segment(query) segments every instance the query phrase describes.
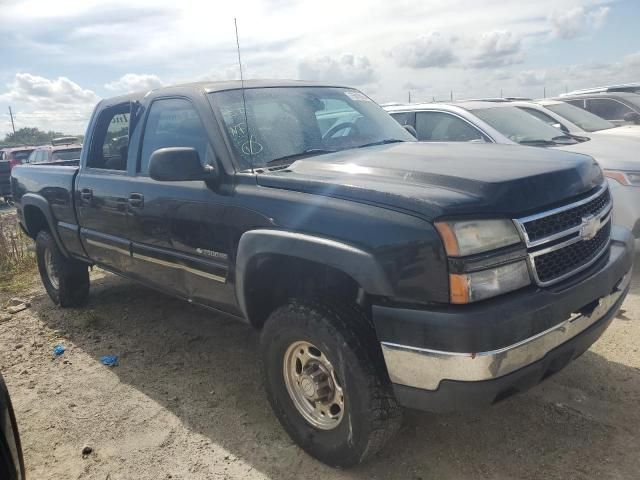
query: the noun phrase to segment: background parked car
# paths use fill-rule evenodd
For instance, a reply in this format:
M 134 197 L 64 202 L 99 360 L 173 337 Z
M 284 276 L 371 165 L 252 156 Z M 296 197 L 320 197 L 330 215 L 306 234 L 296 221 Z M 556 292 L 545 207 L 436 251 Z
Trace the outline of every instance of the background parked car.
M 7 200 L 11 200 L 11 192 L 10 181 L 11 171 L 14 166 L 21 164 L 27 159 L 35 147 L 24 146 L 24 147 L 3 148 L 0 152 L 0 196 Z
M 614 92 L 605 91 L 593 93 L 583 93 L 565 94 L 557 99 L 565 101 L 573 105 L 584 109 L 592 113 L 610 121 L 618 125 L 631 124 L 640 124 L 640 94 L 628 92 Z
M 36 147 L 31 153 L 25 163 L 40 163 L 63 162 L 75 162 L 79 161 L 82 147 L 77 141 L 76 137 L 67 137 L 59 139 L 54 139 L 51 145 L 44 145 Z
M 550 125 L 572 135 L 585 136 L 591 138 L 595 136 L 620 137 L 640 140 L 640 125 L 627 125 L 619 126 L 578 107 L 562 101 L 546 99 L 534 101 L 515 101 L 510 104 L 523 110 Z
M 590 155 L 598 161 L 605 171 L 614 199 L 614 223 L 633 230 L 636 248 L 640 248 L 640 177 L 640 159 L 637 154 L 639 144 L 636 140 L 618 137 L 595 136 L 589 137 L 575 137 L 551 126 L 517 107 L 511 102 L 477 101 L 465 101 L 448 104 L 420 104 L 386 107 L 387 111 L 401 124 L 414 126 L 419 141 L 472 142 L 484 142 L 555 148 Z
M 1 375 L 0 376 L 0 479 L 7 480 L 25 480 L 24 464 L 19 435 L 16 421 L 8 391 Z

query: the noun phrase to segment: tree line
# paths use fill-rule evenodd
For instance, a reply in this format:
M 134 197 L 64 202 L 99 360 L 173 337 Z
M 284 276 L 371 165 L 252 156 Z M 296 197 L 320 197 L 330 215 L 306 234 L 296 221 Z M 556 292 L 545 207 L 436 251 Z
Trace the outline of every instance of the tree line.
M 83 140 L 83 136 L 73 135 L 66 135 L 60 132 L 52 131 L 43 131 L 34 127 L 23 127 L 13 132 L 6 134 L 4 140 L 0 140 L 0 148 L 27 145 L 37 145 L 50 144 L 53 139 L 58 137 L 71 136 L 77 137 L 80 144 Z

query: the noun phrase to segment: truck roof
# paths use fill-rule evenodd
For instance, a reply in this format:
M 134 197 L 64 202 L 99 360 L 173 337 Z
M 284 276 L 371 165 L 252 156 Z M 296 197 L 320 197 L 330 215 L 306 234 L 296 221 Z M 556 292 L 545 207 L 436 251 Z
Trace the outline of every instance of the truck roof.
M 113 105 L 124 102 L 140 100 L 145 96 L 152 91 L 157 91 L 177 89 L 191 89 L 201 91 L 208 93 L 227 90 L 236 90 L 243 87 L 241 80 L 227 80 L 225 81 L 203 81 L 186 83 L 164 86 L 153 90 L 133 92 L 116 97 L 108 98 L 102 101 L 104 106 Z M 321 87 L 350 88 L 343 85 L 311 81 L 280 79 L 253 79 L 244 81 L 244 89 L 261 88 L 292 87 Z

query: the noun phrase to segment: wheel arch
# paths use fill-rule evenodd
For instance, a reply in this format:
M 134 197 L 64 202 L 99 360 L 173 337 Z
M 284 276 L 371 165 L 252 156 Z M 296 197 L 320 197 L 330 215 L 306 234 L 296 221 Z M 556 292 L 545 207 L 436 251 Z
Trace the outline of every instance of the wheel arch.
M 24 227 L 26 232 L 31 238 L 35 239 L 39 231 L 46 229 L 50 232 L 63 255 L 69 257 L 68 253 L 61 240 L 55 227 L 56 223 L 48 201 L 40 195 L 28 193 L 22 196 L 20 203 L 22 210 L 22 214 L 24 221 Z
M 274 230 L 260 229 L 246 232 L 241 236 L 236 257 L 235 274 L 236 296 L 240 310 L 249 323 L 257 327 L 261 326 L 269 312 L 279 305 L 277 296 L 255 294 L 265 287 L 270 294 L 276 294 L 278 287 L 292 291 L 304 292 L 307 280 L 330 288 L 332 294 L 350 297 L 363 293 L 367 295 L 384 296 L 392 296 L 393 290 L 385 272 L 380 264 L 371 254 L 353 246 L 334 240 L 307 234 Z M 272 275 L 279 275 L 284 279 L 280 282 L 273 281 Z

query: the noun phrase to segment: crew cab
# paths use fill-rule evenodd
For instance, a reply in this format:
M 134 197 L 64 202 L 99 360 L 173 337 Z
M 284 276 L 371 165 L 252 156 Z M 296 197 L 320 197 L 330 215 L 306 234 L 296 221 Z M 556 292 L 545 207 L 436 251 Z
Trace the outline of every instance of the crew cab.
M 103 100 L 97 106 L 88 127 L 79 167 L 46 165 L 15 168 L 12 183 L 22 227 L 35 241 L 41 279 L 53 302 L 65 307 L 82 303 L 89 291 L 88 269 L 94 265 L 246 322 L 260 331 L 260 347 L 267 397 L 285 430 L 306 452 L 333 466 L 348 467 L 363 461 L 382 448 L 399 428 L 403 406 L 437 412 L 487 406 L 538 383 L 583 353 L 607 328 L 628 292 L 632 262 L 632 240 L 628 230 L 611 225 L 612 198 L 599 165 L 587 155 L 518 146 L 419 142 L 369 98 L 355 89 L 303 82 L 257 81 L 186 84 Z

